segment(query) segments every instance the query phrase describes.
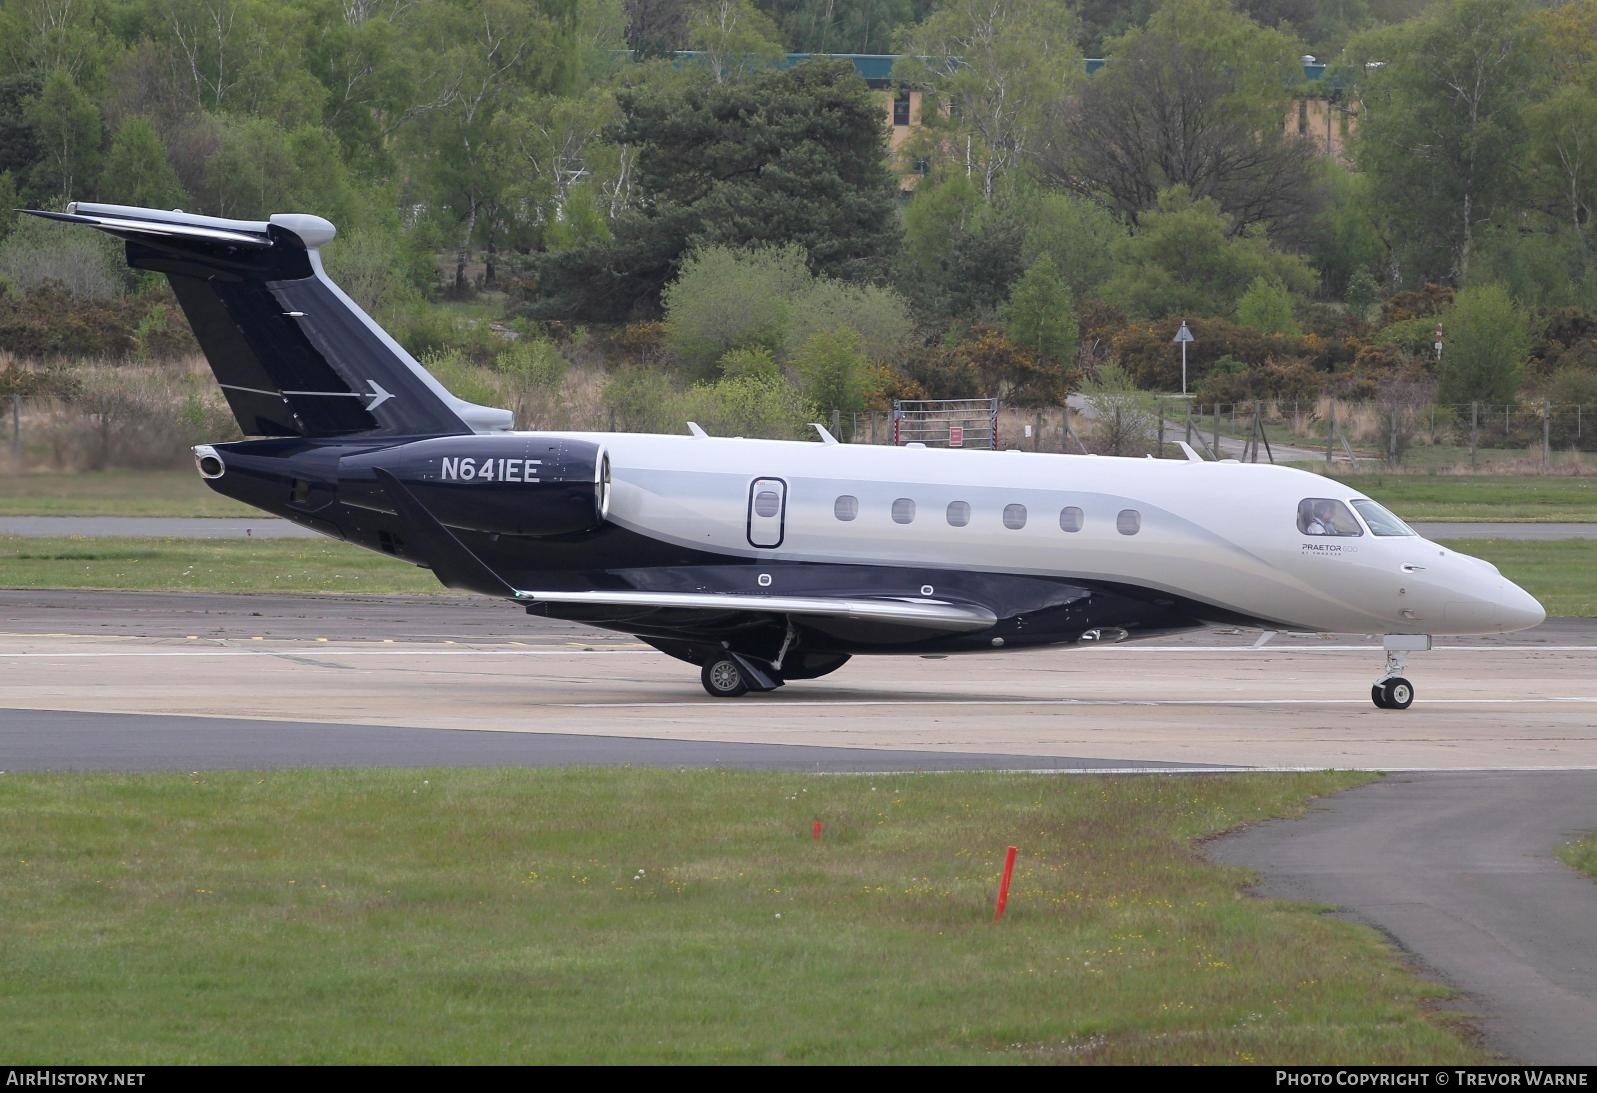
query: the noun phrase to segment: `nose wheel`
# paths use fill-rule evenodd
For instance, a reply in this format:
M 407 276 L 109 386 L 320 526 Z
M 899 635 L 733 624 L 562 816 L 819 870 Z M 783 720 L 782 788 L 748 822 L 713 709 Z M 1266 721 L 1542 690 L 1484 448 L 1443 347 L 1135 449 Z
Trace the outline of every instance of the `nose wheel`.
M 1406 709 L 1412 704 L 1414 697 L 1414 687 L 1407 679 L 1400 677 L 1392 677 L 1378 682 L 1372 686 L 1371 696 L 1375 706 L 1382 709 Z
M 1403 676 L 1407 653 L 1411 651 L 1423 651 L 1431 649 L 1431 638 L 1427 635 L 1385 635 L 1383 641 L 1386 657 L 1385 671 L 1372 687 L 1371 692 L 1372 701 L 1377 708 L 1384 709 L 1401 710 L 1409 708 L 1414 701 L 1415 691 L 1413 684 Z

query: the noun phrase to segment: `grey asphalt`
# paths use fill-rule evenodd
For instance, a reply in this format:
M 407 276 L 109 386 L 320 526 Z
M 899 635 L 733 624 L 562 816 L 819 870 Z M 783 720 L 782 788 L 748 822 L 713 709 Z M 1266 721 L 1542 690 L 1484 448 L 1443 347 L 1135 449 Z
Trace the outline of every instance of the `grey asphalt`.
M 0 771 L 165 771 L 345 768 L 631 766 L 682 768 L 723 768 L 837 773 L 1005 769 L 1168 769 L 1178 764 L 1096 759 L 972 754 L 598 736 L 326 724 L 289 721 L 0 709 Z
M 249 594 L 0 589 L 0 633 L 105 636 L 262 638 L 290 640 L 387 640 L 421 642 L 572 644 L 596 648 L 619 644 L 636 645 L 634 638 L 577 623 L 531 616 L 514 604 L 484 596 L 446 594 L 414 596 Z M 1597 619 L 1551 618 L 1536 628 L 1507 635 L 1455 636 L 1440 639 L 1438 645 L 1560 645 L 1597 643 Z M 1259 639 L 1259 632 L 1221 629 L 1161 637 L 1158 643 L 1251 646 Z
M 1210 844 L 1210 857 L 1260 871 L 1262 896 L 1331 903 L 1386 933 L 1422 965 L 1466 993 L 1461 1007 L 1477 1016 L 1488 1046 L 1523 1064 L 1597 1064 L 1597 883 L 1556 860 L 1555 849 L 1571 837 L 1597 828 L 1597 772 L 1572 772 L 1404 774 L 1323 800 L 1306 818 L 1257 826 Z
M 281 518 L 82 517 L 65 516 L 0 516 L 0 535 L 28 537 L 104 537 L 239 538 L 286 539 L 318 537 L 317 533 Z M 1410 525 L 1428 539 L 1467 538 L 1495 538 L 1529 540 L 1597 538 L 1597 523 L 1453 522 L 1417 522 Z

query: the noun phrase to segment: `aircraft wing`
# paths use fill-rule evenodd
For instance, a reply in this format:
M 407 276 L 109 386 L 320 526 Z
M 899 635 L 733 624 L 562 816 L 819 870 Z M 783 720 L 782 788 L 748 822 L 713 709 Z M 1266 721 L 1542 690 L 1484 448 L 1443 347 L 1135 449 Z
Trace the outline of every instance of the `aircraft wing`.
M 520 603 L 568 604 L 609 607 L 633 607 L 643 610 L 677 608 L 703 611 L 756 612 L 891 623 L 943 632 L 973 632 L 993 626 L 998 619 L 992 611 L 980 606 L 928 599 L 758 595 L 722 593 L 681 593 L 630 591 L 516 591 L 513 598 Z

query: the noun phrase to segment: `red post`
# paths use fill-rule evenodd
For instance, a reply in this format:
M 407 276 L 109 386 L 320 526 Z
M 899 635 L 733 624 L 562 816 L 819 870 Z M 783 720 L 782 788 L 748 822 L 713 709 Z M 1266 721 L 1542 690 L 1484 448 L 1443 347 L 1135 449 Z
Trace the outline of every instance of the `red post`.
M 812 839 L 815 841 L 820 841 L 822 837 L 822 821 L 815 820 L 812 825 Z
M 1017 850 L 1016 846 L 1008 846 L 996 904 L 994 922 L 1002 920 L 1006 909 L 1008 897 Z

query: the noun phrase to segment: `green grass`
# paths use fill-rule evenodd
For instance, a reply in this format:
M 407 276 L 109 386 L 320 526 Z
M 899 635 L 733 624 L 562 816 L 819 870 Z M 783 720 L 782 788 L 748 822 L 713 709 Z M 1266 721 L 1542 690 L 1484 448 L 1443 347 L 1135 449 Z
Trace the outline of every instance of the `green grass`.
M 428 571 L 393 558 L 330 539 L 273 540 L 96 537 L 42 538 L 0 536 L 0 586 L 15 588 L 78 588 L 215 592 L 441 593 L 445 590 Z
M 1597 476 L 1480 476 L 1334 473 L 1331 477 L 1377 500 L 1408 521 L 1490 521 L 1597 522 Z
M 1492 562 L 1507 577 L 1538 598 L 1551 617 L 1597 616 L 1597 539 L 1566 540 L 1444 539 L 1442 545 Z
M 261 515 L 259 511 L 212 491 L 193 470 L 181 471 L 115 471 L 80 473 L 41 473 L 0 477 L 0 515 L 241 517 Z
M 1597 833 L 1567 844 L 1560 848 L 1559 853 L 1560 858 L 1571 866 L 1588 874 L 1597 880 Z
M 1182 1063 L 1479 1063 L 1484 1057 L 1433 1005 L 1445 992 L 1411 974 L 1379 935 L 1308 907 L 1243 897 L 1246 871 L 1205 863 L 1193 840 L 1266 817 L 1299 814 L 1310 797 L 1366 781 L 1358 774 L 1106 778 L 988 775 L 855 777 L 729 772 L 458 770 L 83 776 L 8 775 L 0 779 L 0 1033 L 9 1063 Z M 1021 848 L 1006 922 L 990 921 L 1003 848 Z M 826 824 L 823 842 L 809 838 L 813 818 Z

